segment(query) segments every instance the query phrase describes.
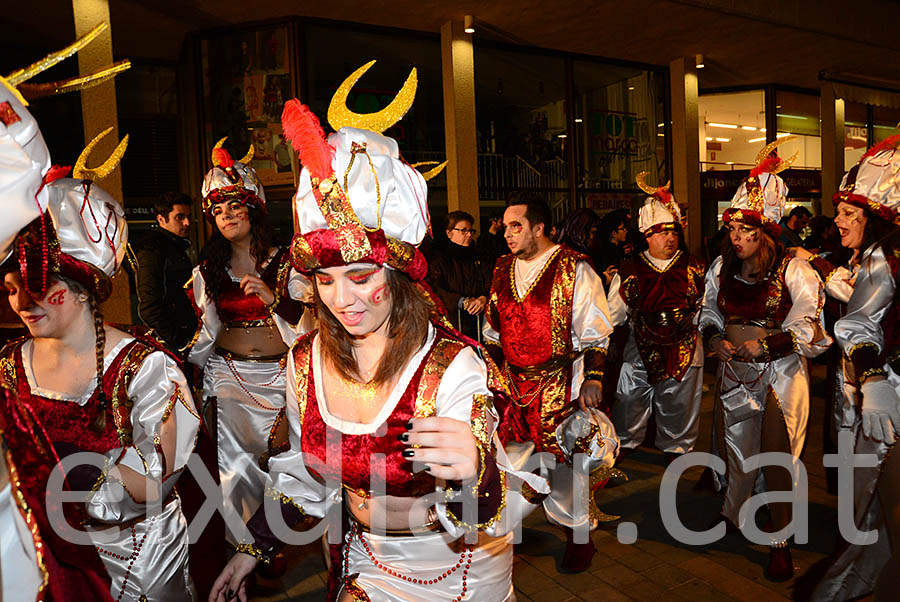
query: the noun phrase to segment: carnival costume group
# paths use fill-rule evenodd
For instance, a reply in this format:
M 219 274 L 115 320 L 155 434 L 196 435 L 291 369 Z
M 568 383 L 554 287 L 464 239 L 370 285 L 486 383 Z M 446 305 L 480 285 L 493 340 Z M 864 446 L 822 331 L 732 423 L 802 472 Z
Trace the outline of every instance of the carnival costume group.
M 693 450 L 698 437 L 703 363 L 712 350 L 719 354 L 713 442 L 727 469 L 713 478 L 724 494 L 722 518 L 743 527 L 742 505 L 756 492 L 776 486 L 744 461 L 770 448 L 771 422 L 795 459 L 803 449 L 809 414 L 809 360 L 833 345 L 822 316 L 826 294 L 848 305 L 833 334 L 843 353 L 835 411 L 839 430 L 851 432 L 857 453 L 875 454 L 878 465 L 855 469 L 856 527 L 880 530 L 878 544 L 842 549 L 815 592 L 816 600 L 843 600 L 871 593 L 891 552 L 884 512 L 877 488 L 900 422 L 900 377 L 894 368 L 900 327 L 896 298 L 899 247 L 873 240 L 850 269 L 792 256 L 775 243 L 789 190 L 778 173 L 790 165 L 768 145 L 722 217 L 732 242 L 709 267 L 681 247 L 659 255 L 650 248 L 625 261 L 607 292 L 589 257 L 556 243 L 531 256 L 508 254 L 497 260 L 485 313 L 484 348 L 453 328 L 441 303 L 424 282 L 428 269 L 420 245 L 431 232 L 426 181 L 442 168 L 424 174 L 403 160 L 396 141 L 383 134 L 411 108 L 416 88 L 415 69 L 391 105 L 377 113 L 358 115 L 346 108 L 347 95 L 372 62 L 355 71 L 338 90 L 328 110 L 329 136 L 311 110 L 295 99 L 284 104 L 283 127 L 303 165 L 293 202 L 294 236 L 289 246 L 272 246 L 245 276 L 207 257 L 184 288 L 198 314 L 198 331 L 180 355 L 167 350 L 151 332 L 105 327 L 99 310 L 126 255 L 128 231 L 122 206 L 96 184 L 125 153 L 125 140 L 100 169 L 86 168 L 90 143 L 72 172 L 54 165 L 20 90 L 26 79 L 88 43 L 96 31 L 50 60 L 0 79 L 0 192 L 8 219 L 0 220 L 0 252 L 11 302 L 20 317 L 63 310 L 95 324 L 96 374 L 84 392 L 63 392 L 41 385 L 34 350 L 59 334 L 33 334 L 11 342 L 0 353 L 0 420 L 5 450 L 0 512 L 2 596 L 11 600 L 196 600 L 210 594 L 188 545 L 188 524 L 199 492 L 188 461 L 212 437 L 214 483 L 234 520 L 220 537 L 238 553 L 269 564 L 285 545 L 269 518 L 273 507 L 287 526 L 306 531 L 326 522 L 331 564 L 329 599 L 513 601 L 513 533 L 522 520 L 538 506 L 567 537 L 562 570 L 585 571 L 596 552 L 588 531 L 613 518 L 594 506 L 596 491 L 611 477 L 624 478 L 615 458 L 640 446 L 655 422 L 654 441 L 670 461 Z M 429 304 L 427 333 L 399 370 L 373 420 L 358 423 L 338 416 L 329 405 L 321 313 L 326 310 L 313 281 L 324 269 L 370 265 L 405 278 Z M 465 483 L 442 480 L 410 462 L 405 441 L 413 420 L 449 418 L 475 437 L 476 479 Z M 834 201 L 862 208 L 872 218 L 894 223 L 900 203 L 900 141 L 899 135 L 871 149 L 844 179 Z M 235 161 L 222 142 L 215 146 L 202 189 L 202 211 L 215 229 L 217 211 L 241 212 L 254 227 L 266 220 L 266 194 L 247 157 Z M 668 186 L 650 187 L 641 173 L 636 182 L 646 194 L 637 225 L 643 237 L 681 235 L 681 212 Z M 604 381 L 613 327 L 627 328 L 613 407 L 584 405 L 584 391 Z M 360 517 L 391 500 L 428 509 L 422 523 L 388 531 Z M 772 243 L 771 269 L 748 278 L 732 253 L 745 241 L 762 244 Z M 44 494 L 54 481 L 84 496 L 62 505 Z M 66 458 L 93 451 L 98 465 L 67 466 Z M 275 297 L 271 302 L 245 290 L 248 276 Z M 794 568 L 776 563 L 768 569 L 772 579 L 789 578 Z M 185 359 L 203 372 L 193 388 L 185 376 Z M 788 542 L 772 538 L 773 558 L 784 560 Z M 85 532 L 89 539 L 74 543 L 66 533 Z M 255 352 L 260 336 L 272 353 Z

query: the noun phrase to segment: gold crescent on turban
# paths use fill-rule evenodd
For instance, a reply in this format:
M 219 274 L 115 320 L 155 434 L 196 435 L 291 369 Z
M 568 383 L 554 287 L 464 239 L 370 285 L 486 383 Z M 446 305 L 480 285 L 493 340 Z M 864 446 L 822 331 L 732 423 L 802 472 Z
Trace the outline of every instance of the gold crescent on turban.
M 86 166 L 87 160 L 94 148 L 99 142 L 103 138 L 113 130 L 113 127 L 109 127 L 90 141 L 79 156 L 73 169 L 72 175 L 74 179 L 90 180 L 94 181 L 104 178 L 116 168 L 120 161 L 127 147 L 129 136 L 126 134 L 106 161 L 96 168 L 89 168 Z
M 327 116 L 328 122 L 335 131 L 346 126 L 382 133 L 399 121 L 408 111 L 414 101 L 417 85 L 417 70 L 413 68 L 403 86 L 393 101 L 386 107 L 378 112 L 363 114 L 354 113 L 348 108 L 346 103 L 349 93 L 358 81 L 376 61 L 372 60 L 355 71 L 343 82 L 334 95 L 329 106 Z
M 645 179 L 650 172 L 646 171 L 642 171 L 636 175 L 636 182 L 639 188 L 646 193 L 652 196 L 661 191 L 665 190 L 669 190 L 671 183 L 669 180 L 663 187 L 653 187 L 646 184 Z
M 448 163 L 448 161 L 441 162 L 435 161 L 425 161 L 412 164 L 411 167 L 416 168 L 422 166 L 435 165 L 437 166 L 423 173 L 423 177 L 427 182 L 441 173 Z
M 760 150 L 756 158 L 756 165 L 759 166 L 777 147 L 786 142 L 798 139 L 794 134 L 777 139 Z M 781 160 L 776 168 L 772 169 L 770 173 L 776 174 L 790 167 L 797 158 L 799 154 L 799 150 L 789 160 Z
M 250 146 L 244 157 L 238 161 L 245 165 L 249 165 L 249 162 L 254 158 L 255 150 L 252 142 Z M 222 138 L 214 145 L 214 149 L 218 148 L 222 148 L 224 144 L 228 137 L 227 136 Z

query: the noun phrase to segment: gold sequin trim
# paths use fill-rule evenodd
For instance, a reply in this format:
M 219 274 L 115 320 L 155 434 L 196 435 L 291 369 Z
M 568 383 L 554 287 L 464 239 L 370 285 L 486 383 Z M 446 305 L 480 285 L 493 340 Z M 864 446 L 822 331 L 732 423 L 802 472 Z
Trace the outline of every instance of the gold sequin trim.
M 419 418 L 434 416 L 436 411 L 436 397 L 441 380 L 447 368 L 460 351 L 465 347 L 465 343 L 448 338 L 440 337 L 433 344 L 432 350 L 428 353 L 424 361 L 425 362 L 418 387 L 414 412 L 414 417 Z
M 538 276 L 536 277 L 523 296 L 519 298 L 515 276 L 515 267 L 517 259 L 514 258 L 510 263 L 509 272 L 509 279 L 514 299 L 519 303 L 523 301 L 542 278 L 546 271 L 563 248 L 562 246 L 558 246 L 557 248 L 546 262 Z
M 277 490 L 271 487 L 266 489 L 265 493 L 266 497 L 277 500 L 283 504 L 289 504 L 299 510 L 303 517 L 307 517 L 308 516 L 302 507 L 295 502 L 292 498 Z
M 458 527 L 471 531 L 484 530 L 488 529 L 500 519 L 502 512 L 506 505 L 506 484 L 507 480 L 505 471 L 500 470 L 501 490 L 501 502 L 494 516 L 482 523 L 470 524 L 458 519 L 449 508 L 445 508 L 446 513 L 451 522 Z M 451 490 L 445 490 L 445 495 L 449 495 Z
M 488 432 L 488 423 L 489 409 L 492 405 L 490 396 L 483 394 L 474 394 L 473 399 L 471 415 L 471 429 L 476 439 L 483 445 L 487 446 L 490 442 L 490 436 Z
M 664 273 L 674 265 L 683 252 L 679 249 L 674 256 L 670 260 L 667 264 L 665 268 L 660 268 L 658 267 L 646 257 L 645 253 L 639 253 L 640 258 L 654 271 L 661 274 Z
M 253 544 L 243 543 L 235 545 L 235 552 L 247 554 L 266 564 L 270 563 L 270 559 L 265 556 L 260 548 Z

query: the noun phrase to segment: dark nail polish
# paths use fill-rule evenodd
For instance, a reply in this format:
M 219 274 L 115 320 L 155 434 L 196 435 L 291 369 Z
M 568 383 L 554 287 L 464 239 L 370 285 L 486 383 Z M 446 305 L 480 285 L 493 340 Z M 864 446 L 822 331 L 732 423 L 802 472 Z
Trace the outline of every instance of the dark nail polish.
M 413 428 L 413 423 L 411 422 L 407 422 L 406 425 L 405 424 L 407 430 L 412 430 Z
M 226 592 L 226 599 L 230 600 L 231 599 L 234 597 L 234 593 L 233 590 L 229 589 Z
M 397 439 L 402 442 L 407 442 L 410 436 L 406 433 L 401 433 L 401 434 L 397 436 Z
M 429 466 L 425 466 L 424 470 L 427 472 L 431 473 L 431 467 Z
M 406 458 L 411 458 L 414 454 L 414 450 L 408 449 L 402 451 L 402 456 Z

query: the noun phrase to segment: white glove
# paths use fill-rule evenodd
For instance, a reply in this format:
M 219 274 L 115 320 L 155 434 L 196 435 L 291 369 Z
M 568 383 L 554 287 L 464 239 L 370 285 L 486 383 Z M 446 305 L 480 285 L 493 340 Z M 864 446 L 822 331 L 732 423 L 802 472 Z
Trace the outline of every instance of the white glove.
M 862 385 L 861 390 L 863 398 L 862 405 L 862 427 L 864 436 L 871 439 L 891 444 L 895 442 L 895 432 L 900 431 L 900 399 L 894 386 L 886 379 L 873 380 L 869 379 Z

